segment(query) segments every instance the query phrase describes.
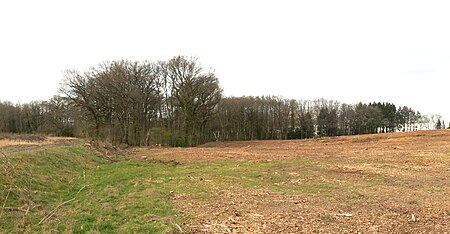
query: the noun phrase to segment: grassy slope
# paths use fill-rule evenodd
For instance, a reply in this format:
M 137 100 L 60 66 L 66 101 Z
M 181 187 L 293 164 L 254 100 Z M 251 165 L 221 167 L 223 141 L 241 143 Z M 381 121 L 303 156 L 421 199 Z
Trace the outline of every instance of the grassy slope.
M 0 168 L 2 172 L 0 175 L 0 196 L 2 203 L 6 207 L 3 211 L 0 221 L 0 232 L 38 231 L 42 228 L 36 224 L 54 207 L 59 203 L 72 198 L 80 188 L 80 181 L 83 181 L 83 171 L 90 170 L 99 164 L 106 163 L 102 159 L 86 149 L 80 143 L 76 145 L 56 147 L 50 147 L 42 149 L 18 147 L 14 149 L 0 149 L 7 156 L 7 160 L 4 155 L 0 156 Z M 25 215 L 27 208 L 29 212 Z
M 53 232 L 84 233 L 98 231 L 102 233 L 125 232 L 167 232 L 176 228 L 175 223 L 180 223 L 181 219 L 176 212 L 170 202 L 171 186 L 172 175 L 176 173 L 176 164 L 139 162 L 135 161 L 124 161 L 113 163 L 106 160 L 87 149 L 81 143 L 73 146 L 54 147 L 43 149 L 25 149 L 7 150 L 14 153 L 6 153 L 7 159 L 1 157 L 1 170 L 10 172 L 0 174 L 0 196 L 2 203 L 7 198 L 0 222 L 0 233 L 7 232 Z M 59 208 L 54 215 L 41 224 L 38 223 L 60 203 L 76 198 Z M 193 189 L 186 185 L 183 189 L 189 190 Z M 31 204 L 26 216 L 27 204 Z

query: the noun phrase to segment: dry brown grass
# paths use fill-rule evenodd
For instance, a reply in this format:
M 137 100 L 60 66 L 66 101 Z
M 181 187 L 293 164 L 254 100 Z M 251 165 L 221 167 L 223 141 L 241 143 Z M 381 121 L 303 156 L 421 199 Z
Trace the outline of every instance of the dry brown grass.
M 48 136 L 28 134 L 7 134 L 4 133 L 0 134 L 0 147 L 13 146 L 18 146 L 22 145 L 29 146 L 40 146 L 51 145 L 60 142 L 64 142 L 76 140 L 76 138 L 68 137 L 62 137 Z
M 40 143 L 36 142 L 29 142 L 25 141 L 13 140 L 6 139 L 4 140 L 0 140 L 0 147 L 8 146 L 21 145 L 37 145 Z

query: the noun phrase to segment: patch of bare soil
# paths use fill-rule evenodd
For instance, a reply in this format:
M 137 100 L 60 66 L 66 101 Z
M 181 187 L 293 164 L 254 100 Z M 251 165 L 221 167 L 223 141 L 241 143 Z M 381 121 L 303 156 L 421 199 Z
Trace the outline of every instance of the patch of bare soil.
M 346 204 L 303 195 L 295 195 L 263 190 L 232 190 L 228 191 L 221 191 L 216 198 L 208 202 L 193 202 L 173 201 L 186 214 L 196 218 L 186 225 L 194 233 L 274 233 L 278 232 L 285 233 L 367 233 L 412 232 L 426 233 L 447 231 L 450 224 L 450 220 L 444 210 L 431 212 L 425 207 L 406 206 L 393 203 L 387 203 L 383 198 L 373 199 L 369 202 L 363 202 L 358 206 L 350 206 Z M 375 208 L 370 206 L 379 206 Z
M 189 148 L 168 148 L 136 149 L 133 156 L 137 159 L 147 158 L 166 161 L 173 160 L 186 163 L 221 160 L 242 160 L 255 162 L 268 162 L 280 160 L 313 160 L 326 169 L 314 176 L 323 178 L 339 187 L 341 183 L 348 183 L 346 188 L 331 190 L 332 196 L 328 197 L 316 194 L 298 192 L 294 193 L 279 192 L 263 186 L 251 188 L 244 188 L 237 186 L 225 189 L 217 187 L 211 198 L 204 200 L 191 199 L 189 195 L 172 196 L 172 200 L 184 214 L 194 218 L 185 224 L 193 233 L 372 233 L 450 233 L 450 130 L 440 130 L 438 131 L 426 131 L 326 138 L 306 140 L 236 142 L 220 143 L 211 143 L 203 147 Z M 348 184 L 357 184 L 371 176 L 380 178 L 370 185 L 351 188 Z M 287 184 L 303 183 L 301 179 L 297 180 L 290 179 Z M 291 170 L 287 167 L 275 170 Z M 298 172 L 292 170 L 291 174 Z

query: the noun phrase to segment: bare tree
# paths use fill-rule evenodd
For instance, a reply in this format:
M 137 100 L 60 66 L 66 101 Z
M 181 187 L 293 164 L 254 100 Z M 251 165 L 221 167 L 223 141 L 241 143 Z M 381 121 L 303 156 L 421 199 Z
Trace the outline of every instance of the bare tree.
M 184 132 L 184 144 L 189 146 L 203 141 L 204 136 L 198 136 L 204 132 L 206 124 L 214 113 L 215 109 L 221 98 L 222 92 L 217 79 L 213 72 L 204 73 L 202 69 L 195 58 L 188 58 L 181 56 L 176 56 L 167 63 L 167 76 L 169 79 L 171 90 L 171 95 L 174 99 L 173 101 L 175 106 L 179 107 L 180 113 L 182 117 L 181 127 Z

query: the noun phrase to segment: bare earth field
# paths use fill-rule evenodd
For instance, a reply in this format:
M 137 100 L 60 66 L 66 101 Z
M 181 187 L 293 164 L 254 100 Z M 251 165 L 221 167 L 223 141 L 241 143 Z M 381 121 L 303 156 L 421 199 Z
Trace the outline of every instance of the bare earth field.
M 138 160 L 162 161 L 180 164 L 186 169 L 184 176 L 190 180 L 192 187 L 202 187 L 206 191 L 203 196 L 174 188 L 170 200 L 185 216 L 190 217 L 181 227 L 195 233 L 297 233 L 301 232 L 336 233 L 450 233 L 450 130 L 445 130 L 326 138 L 303 140 L 211 143 L 195 148 L 141 148 L 135 150 L 132 157 Z

